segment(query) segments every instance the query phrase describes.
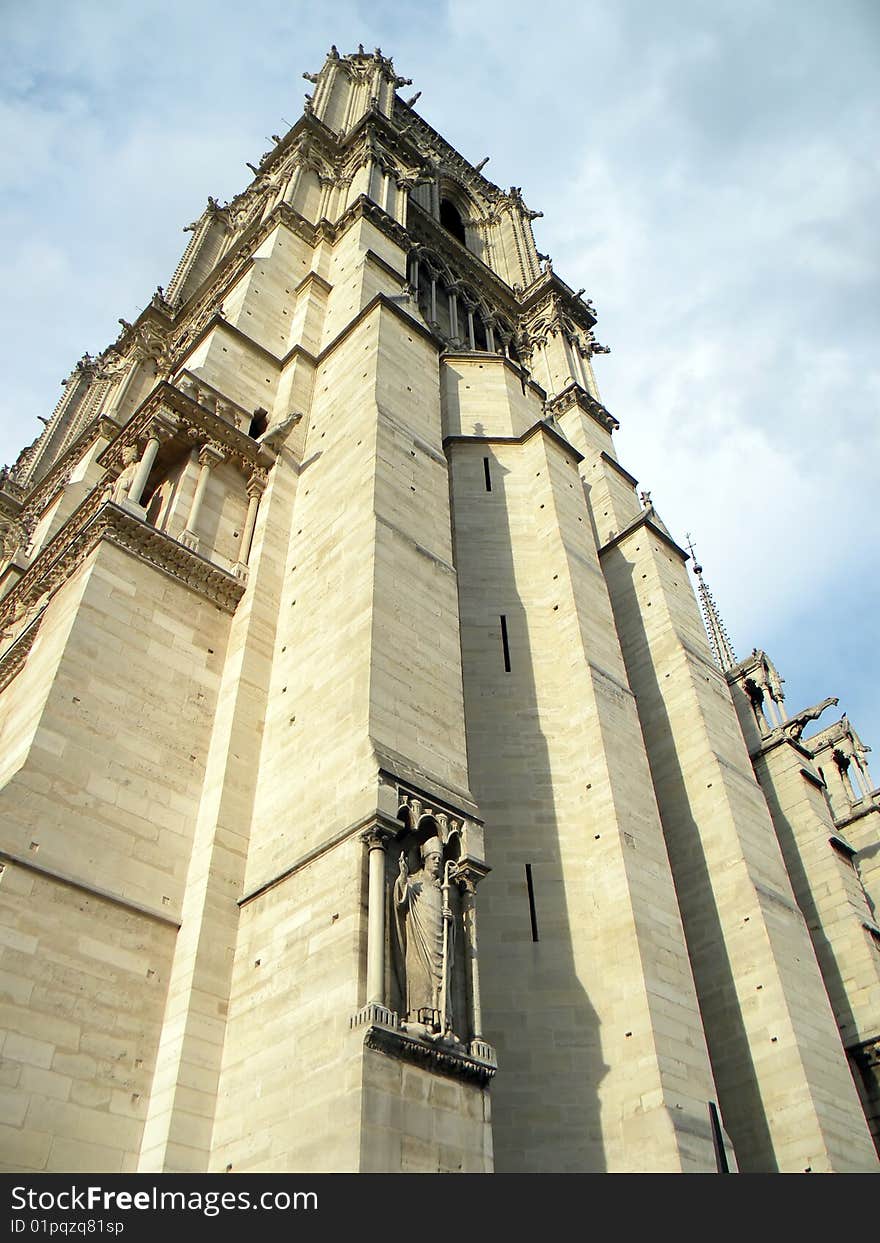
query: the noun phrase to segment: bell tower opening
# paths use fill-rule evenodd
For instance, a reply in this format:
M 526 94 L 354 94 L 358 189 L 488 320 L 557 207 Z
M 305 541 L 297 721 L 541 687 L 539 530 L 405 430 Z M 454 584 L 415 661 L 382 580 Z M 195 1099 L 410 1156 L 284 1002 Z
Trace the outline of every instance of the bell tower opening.
M 440 224 L 463 244 L 467 246 L 464 223 L 460 213 L 454 203 L 447 198 L 443 198 L 440 205 Z

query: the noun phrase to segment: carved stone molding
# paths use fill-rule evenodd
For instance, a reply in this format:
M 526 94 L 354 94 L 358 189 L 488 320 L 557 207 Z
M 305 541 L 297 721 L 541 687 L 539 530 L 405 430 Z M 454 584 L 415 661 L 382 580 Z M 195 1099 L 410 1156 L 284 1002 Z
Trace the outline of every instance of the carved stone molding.
M 568 386 L 561 392 L 545 403 L 545 410 L 548 416 L 558 417 L 576 405 L 594 419 L 607 431 L 616 431 L 620 425 L 617 419 L 596 399 L 577 383 Z
M 0 603 L 0 631 L 21 622 L 37 603 L 48 598 L 70 578 L 100 542 L 106 540 L 165 573 L 227 613 L 233 613 L 244 591 L 244 584 L 235 576 L 194 553 L 178 541 L 149 525 L 117 504 L 103 501 L 100 489 L 95 489 Z
M 161 381 L 156 387 L 129 422 L 98 459 L 100 465 L 112 470 L 120 468 L 125 447 L 138 445 L 149 433 L 151 425 L 157 418 L 164 420 L 169 434 L 179 434 L 199 443 L 211 443 L 243 472 L 249 476 L 256 469 L 268 470 L 276 459 L 257 442 L 224 418 L 199 404 L 167 381 Z
M 394 1027 L 374 1023 L 367 1027 L 364 1036 L 364 1046 L 379 1053 L 411 1063 L 447 1077 L 463 1079 L 485 1088 L 497 1072 L 497 1059 L 491 1046 L 482 1041 L 473 1041 L 469 1047 L 427 1041 L 409 1035 Z
M 399 802 L 398 813 L 399 819 L 407 815 L 410 831 L 416 831 L 424 819 L 432 819 L 437 827 L 438 834 L 444 846 L 454 835 L 461 839 L 466 823 L 465 817 L 452 813 L 433 801 L 428 801 L 421 795 L 403 786 L 398 786 L 398 798 Z
M 349 1025 L 352 1030 L 365 1026 L 371 1026 L 376 1025 L 395 1029 L 399 1028 L 399 1018 L 396 1012 L 383 1005 L 373 1002 L 366 1005 L 350 1017 Z
M 43 614 L 42 611 L 14 641 L 0 657 L 0 693 L 4 690 L 24 666 L 24 665 L 38 634 Z

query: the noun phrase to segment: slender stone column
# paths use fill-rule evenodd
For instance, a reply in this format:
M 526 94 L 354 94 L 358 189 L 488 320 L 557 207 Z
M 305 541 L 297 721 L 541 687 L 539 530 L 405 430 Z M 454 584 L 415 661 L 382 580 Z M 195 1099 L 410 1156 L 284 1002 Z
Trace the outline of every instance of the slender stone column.
M 467 307 L 468 329 L 468 333 L 469 347 L 471 351 L 475 351 L 475 339 L 474 328 L 473 309 L 470 305 Z
M 437 323 L 436 296 L 436 278 L 432 272 L 431 281 L 431 317 L 430 321 L 432 325 Z
M 292 205 L 302 177 L 303 171 L 303 167 L 300 163 L 294 169 L 288 181 L 284 191 L 284 201 Z
M 495 348 L 494 333 L 492 324 L 487 320 L 485 323 L 485 327 L 487 342 L 487 346 L 488 352 L 493 353 L 495 352 Z
M 872 790 L 870 778 L 863 760 L 857 754 L 853 756 L 855 770 L 857 774 L 857 780 L 858 784 L 865 795 L 869 795 L 873 792 Z
M 395 218 L 405 227 L 407 219 L 408 196 L 411 188 L 411 184 L 405 180 L 398 180 L 396 184 L 397 193 L 396 198 Z
M 134 504 L 139 504 L 148 478 L 156 459 L 161 442 L 158 428 L 154 426 L 150 428 L 145 448 L 129 490 L 128 500 Z
M 479 980 L 479 970 L 475 896 L 476 879 L 468 872 L 459 878 L 463 893 L 463 914 L 466 948 L 467 979 L 471 1010 L 472 1040 L 482 1040 L 482 1021 Z
M 367 982 L 367 1005 L 384 1006 L 385 926 L 385 848 L 387 835 L 375 826 L 365 832 L 362 837 L 369 851 Z
M 241 539 L 240 554 L 237 569 L 244 569 L 248 564 L 260 499 L 266 486 L 266 476 L 264 472 L 254 471 L 247 482 L 248 507 Z
M 224 460 L 224 456 L 218 448 L 206 444 L 200 448 L 198 458 L 201 470 L 196 485 L 186 526 L 180 537 L 181 541 L 193 550 L 197 549 L 199 541 L 197 530 L 198 519 L 208 482 L 211 469 L 220 462 Z
M 449 290 L 449 296 L 450 318 L 450 334 L 453 339 L 458 340 L 458 304 L 457 295 L 454 290 Z

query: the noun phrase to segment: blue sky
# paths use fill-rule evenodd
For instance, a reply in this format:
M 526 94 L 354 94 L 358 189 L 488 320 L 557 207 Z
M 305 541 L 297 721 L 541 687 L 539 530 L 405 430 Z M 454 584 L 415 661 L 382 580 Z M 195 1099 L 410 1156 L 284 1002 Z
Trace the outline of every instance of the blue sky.
M 563 277 L 596 301 L 599 337 L 613 352 L 596 360 L 603 400 L 621 422 L 617 449 L 680 541 L 690 530 L 739 655 L 764 646 L 785 676 L 791 711 L 836 693 L 867 742 L 880 746 L 875 616 L 880 602 L 875 491 L 880 446 L 878 341 L 878 174 L 880 7 L 871 0 L 683 3 L 583 2 L 310 3 L 255 0 L 248 4 L 36 0 L 25 7 L 0 6 L 6 53 L 0 73 L 0 221 L 4 226 L 0 459 L 12 461 L 59 399 L 61 380 L 84 351 L 100 351 L 170 277 L 185 241 L 183 230 L 211 194 L 223 200 L 243 188 L 270 135 L 297 119 L 308 86 L 300 73 L 319 68 L 328 47 L 380 46 L 423 94 L 416 107 L 444 135 L 500 185 L 521 184 L 528 206 L 544 211 L 535 235 Z

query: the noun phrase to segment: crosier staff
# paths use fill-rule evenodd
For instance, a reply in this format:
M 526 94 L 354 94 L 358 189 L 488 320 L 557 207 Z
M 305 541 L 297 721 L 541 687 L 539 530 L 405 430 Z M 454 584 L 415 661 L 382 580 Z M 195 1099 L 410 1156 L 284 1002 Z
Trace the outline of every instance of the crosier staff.
M 454 866 L 452 860 L 446 860 L 444 868 L 444 877 L 441 889 L 442 895 L 442 909 L 443 931 L 441 986 L 440 997 L 441 1035 L 446 1036 L 451 1029 L 448 1019 L 447 1005 L 449 976 L 449 937 L 453 916 L 449 899 L 450 883 L 451 872 Z

